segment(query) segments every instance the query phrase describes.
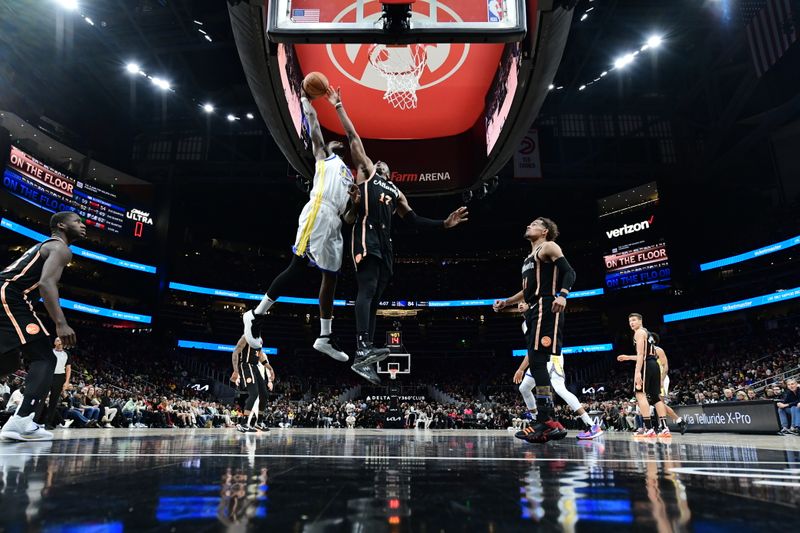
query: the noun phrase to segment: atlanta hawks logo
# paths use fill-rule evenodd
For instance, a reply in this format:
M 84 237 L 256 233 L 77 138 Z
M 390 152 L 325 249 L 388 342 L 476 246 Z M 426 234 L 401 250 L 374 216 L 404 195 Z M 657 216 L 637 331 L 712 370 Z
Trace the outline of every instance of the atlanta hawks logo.
M 450 43 L 448 44 L 432 44 L 414 45 L 386 48 L 387 52 L 402 63 L 407 59 L 411 61 L 413 55 L 417 54 L 419 47 L 424 47 L 427 58 L 419 80 L 419 91 L 441 83 L 456 73 L 468 58 L 470 47 L 469 43 Z M 365 87 L 381 91 L 387 90 L 387 83 L 385 79 L 370 61 L 370 44 L 327 44 L 326 49 L 332 64 L 347 78 Z M 437 11 L 437 20 L 441 22 L 463 22 L 462 18 L 451 8 L 438 1 L 436 5 Z M 381 15 L 379 2 L 368 2 L 363 5 L 364 13 L 363 20 L 377 23 Z M 428 0 L 415 3 L 411 21 L 430 21 L 430 17 L 422 12 L 430 12 L 430 4 Z M 356 17 L 356 3 L 352 3 L 333 18 L 333 22 L 354 22 Z
M 546 348 L 550 347 L 552 344 L 552 340 L 549 336 L 546 336 L 542 337 L 541 342 L 542 346 Z
M 41 330 L 41 328 L 37 325 L 33 323 L 29 323 L 25 328 L 26 332 L 30 335 L 34 335 L 38 334 Z

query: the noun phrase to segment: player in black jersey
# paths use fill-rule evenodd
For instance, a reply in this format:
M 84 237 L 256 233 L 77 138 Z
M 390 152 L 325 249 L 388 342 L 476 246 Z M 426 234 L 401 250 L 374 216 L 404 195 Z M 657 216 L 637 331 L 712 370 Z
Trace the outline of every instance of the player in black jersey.
M 248 343 L 244 335 L 241 336 L 232 354 L 233 373 L 230 380 L 238 385 L 243 381 L 248 393 L 243 416 L 238 420 L 237 430 L 241 432 L 256 432 L 257 430 L 249 424 L 248 418 L 257 400 L 260 410 L 266 408 L 268 398 L 267 385 L 258 367 L 260 362 L 266 361 L 266 356 L 262 351 L 252 348 Z M 272 387 L 272 374 L 269 374 L 269 387 Z
M 575 272 L 565 258 L 559 245 L 553 241 L 558 235 L 557 225 L 550 219 L 539 217 L 526 227 L 525 238 L 531 242 L 531 254 L 524 260 L 522 268 L 522 290 L 510 298 L 495 301 L 493 308 L 497 311 L 524 301 L 530 306 L 525 313 L 527 349 L 528 353 L 520 368 L 530 365 L 531 373 L 536 391 L 535 405 L 527 405 L 531 412 L 536 412 L 538 424 L 520 438 L 532 442 L 542 442 L 564 438 L 567 432 L 562 425 L 552 418 L 553 402 L 550 376 L 547 365 L 552 356 L 561 356 L 566 298 L 575 281 Z
M 377 310 L 380 299 L 393 274 L 393 254 L 391 232 L 393 214 L 397 213 L 415 229 L 448 229 L 468 220 L 467 207 L 460 207 L 443 220 L 429 219 L 415 214 L 404 195 L 391 180 L 391 173 L 387 164 L 379 161 L 374 164 L 366 153 L 363 144 L 343 106 L 340 91 L 329 88 L 328 98 L 334 106 L 347 136 L 353 162 L 357 169 L 356 183 L 360 190 L 361 201 L 357 206 L 356 220 L 352 228 L 351 250 L 357 274 L 358 290 L 356 301 L 357 350 L 352 369 L 357 373 L 374 384 L 380 384 L 380 379 L 371 365 L 386 358 L 389 352 L 387 348 L 379 349 L 373 346 Z
M 42 297 L 46 310 L 56 326 L 56 334 L 67 349 L 75 344 L 75 333 L 67 323 L 59 303 L 58 283 L 64 268 L 71 260 L 72 254 L 68 246 L 86 235 L 86 226 L 77 214 L 67 211 L 54 214 L 50 219 L 51 237 L 27 250 L 20 258 L 0 272 L 0 299 L 3 308 L 0 314 L 0 376 L 5 375 L 19 368 L 19 351 L 29 363 L 24 398 L 14 415 L 9 419 L 0 432 L 0 437 L 18 441 L 51 440 L 53 435 L 34 422 L 33 418 L 40 404 L 48 393 L 57 360 L 52 350 L 52 340 L 45 326 L 33 309 L 32 303 L 37 287 Z
M 631 313 L 628 318 L 630 327 L 634 332 L 633 342 L 636 350 L 636 365 L 634 377 L 634 391 L 643 421 L 643 428 L 639 428 L 633 437 L 669 437 L 670 433 L 666 421 L 666 409 L 661 397 L 662 382 L 654 338 L 643 326 L 643 316 L 638 313 Z M 651 422 L 650 404 L 654 405 L 659 421 L 658 426 Z

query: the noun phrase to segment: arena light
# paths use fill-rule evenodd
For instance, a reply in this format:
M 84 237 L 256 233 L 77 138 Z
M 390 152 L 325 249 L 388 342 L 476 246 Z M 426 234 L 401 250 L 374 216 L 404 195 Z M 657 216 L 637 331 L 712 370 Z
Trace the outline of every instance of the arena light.
M 209 114 L 214 112 L 215 108 L 212 104 L 208 103 L 204 103 L 206 104 L 203 104 L 202 108 L 204 112 Z
M 548 87 L 548 90 L 552 90 L 556 87 L 555 86 L 554 84 L 550 84 Z
M 615 69 L 623 69 L 633 62 L 636 56 L 632 53 L 629 53 L 619 57 L 615 60 L 613 64 Z
M 65 9 L 72 11 L 76 11 L 79 7 L 78 0 L 56 0 L 56 3 Z
M 91 18 L 87 17 L 84 17 L 85 22 L 92 26 L 96 25 L 95 24 L 94 22 Z
M 656 48 L 660 47 L 663 42 L 663 38 L 661 36 L 657 35 L 652 35 L 654 36 L 649 37 L 646 43 L 646 47 L 647 46 L 650 48 Z
M 253 114 L 252 113 L 248 113 L 247 112 L 246 117 L 249 120 L 253 120 L 255 118 Z
M 152 77 L 154 78 L 151 78 L 152 83 L 160 89 L 164 91 L 167 91 L 171 89 L 171 83 L 166 80 L 162 78 L 156 77 Z
M 136 74 L 140 72 L 140 67 L 137 63 L 133 62 L 129 62 L 130 63 L 127 63 L 125 69 L 126 67 L 127 72 L 132 74 Z
M 239 120 L 239 118 L 232 114 L 228 114 L 226 117 L 226 118 L 229 122 L 233 122 L 237 120 Z

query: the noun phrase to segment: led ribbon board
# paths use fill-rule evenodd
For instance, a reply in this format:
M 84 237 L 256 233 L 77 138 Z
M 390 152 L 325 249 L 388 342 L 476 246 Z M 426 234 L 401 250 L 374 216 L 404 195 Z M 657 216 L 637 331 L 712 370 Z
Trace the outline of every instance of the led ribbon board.
M 604 344 L 598 344 L 578 346 L 568 347 L 562 347 L 562 354 L 591 353 L 613 351 L 613 345 L 609 343 Z M 527 349 L 516 349 L 512 351 L 512 356 L 517 357 L 523 357 L 529 354 L 528 353 Z
M 123 312 L 111 309 L 95 306 L 61 298 L 59 301 L 62 308 L 75 311 L 121 320 L 150 324 L 152 321 L 152 316 Z
M 472 299 L 466 300 L 424 301 L 409 301 L 381 302 L 381 306 L 400 307 L 470 307 L 489 306 L 493 305 L 495 299 Z M 168 288 L 181 291 L 246 300 L 261 300 L 264 295 L 260 294 L 210 288 L 174 282 L 170 282 Z M 313 305 L 318 305 L 319 301 L 315 298 L 285 297 L 281 296 L 277 301 L 281 303 Z M 569 294 L 570 299 L 603 295 L 605 291 L 601 288 L 582 291 L 577 291 Z M 334 306 L 353 306 L 355 302 L 343 300 L 334 300 Z
M 737 311 L 781 302 L 800 297 L 800 287 L 793 289 L 723 304 L 663 315 L 663 319 L 665 323 L 672 322 Z
M 155 274 L 157 270 L 155 266 L 151 266 L 121 259 L 88 250 L 73 245 L 69 247 L 75 255 L 119 267 Z M 36 231 L 4 218 L 0 222 L 0 226 L 40 242 L 44 241 L 49 237 Z
M 235 345 L 231 345 L 187 340 L 178 340 L 178 348 L 197 349 L 213 351 L 233 352 Z M 262 347 L 262 352 L 268 355 L 278 355 L 278 349 L 273 347 Z
M 800 244 L 800 235 L 786 240 L 740 254 L 701 264 L 700 271 L 706 271 L 746 261 L 787 249 L 796 246 Z

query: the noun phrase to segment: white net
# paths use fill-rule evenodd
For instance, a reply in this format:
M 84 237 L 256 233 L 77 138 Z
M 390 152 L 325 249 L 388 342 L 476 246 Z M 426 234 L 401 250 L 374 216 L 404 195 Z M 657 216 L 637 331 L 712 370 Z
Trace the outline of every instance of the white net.
M 380 73 L 387 83 L 387 89 L 382 98 L 388 102 L 395 108 L 404 110 L 417 108 L 417 98 L 416 91 L 420 88 L 419 81 L 427 60 L 426 45 L 418 44 L 403 46 L 389 46 L 382 44 L 372 44 L 369 49 L 369 59 L 374 68 Z

